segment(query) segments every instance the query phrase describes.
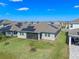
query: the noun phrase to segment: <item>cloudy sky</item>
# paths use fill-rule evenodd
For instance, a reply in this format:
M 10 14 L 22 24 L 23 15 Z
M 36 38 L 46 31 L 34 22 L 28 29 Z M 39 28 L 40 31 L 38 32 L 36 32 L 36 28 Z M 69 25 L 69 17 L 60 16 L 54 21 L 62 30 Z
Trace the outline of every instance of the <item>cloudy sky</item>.
M 7 19 L 21 21 L 25 21 L 23 20 L 30 21 L 28 20 L 33 21 L 52 21 L 55 20 L 53 21 L 60 20 L 65 20 L 66 21 L 75 19 L 79 18 L 79 0 L 0 0 L 0 19 Z

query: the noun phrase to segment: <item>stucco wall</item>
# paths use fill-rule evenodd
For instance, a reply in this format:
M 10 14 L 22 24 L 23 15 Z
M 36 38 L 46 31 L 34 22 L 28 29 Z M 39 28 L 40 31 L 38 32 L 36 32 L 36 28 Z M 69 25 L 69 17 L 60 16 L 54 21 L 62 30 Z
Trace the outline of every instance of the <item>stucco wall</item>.
M 5 35 L 8 36 L 17 36 L 17 34 L 15 34 L 12 32 L 6 32 Z
M 72 28 L 70 23 L 69 28 L 70 29 L 75 29 L 79 28 L 79 24 L 72 24 Z
M 54 34 L 50 34 L 50 37 L 46 36 L 45 37 L 45 33 L 42 33 L 41 38 L 41 39 L 48 40 L 55 40 L 55 35 Z
M 12 36 L 12 32 L 6 32 L 6 34 L 5 32 L 6 36 Z
M 24 35 L 20 35 L 20 32 L 18 32 L 17 35 L 18 38 L 25 38 L 26 39 L 27 38 L 27 34 L 25 32 Z
M 27 37 L 27 33 L 23 33 L 22 31 L 23 35 L 21 35 L 20 32 L 17 32 L 17 35 L 14 35 L 13 32 L 6 32 L 6 36 L 17 36 L 17 38 L 22 38 L 26 39 Z M 41 33 L 41 37 L 40 35 L 41 38 L 39 39 L 50 40 L 55 40 L 55 34 L 50 33 L 50 36 L 45 36 L 46 33 Z

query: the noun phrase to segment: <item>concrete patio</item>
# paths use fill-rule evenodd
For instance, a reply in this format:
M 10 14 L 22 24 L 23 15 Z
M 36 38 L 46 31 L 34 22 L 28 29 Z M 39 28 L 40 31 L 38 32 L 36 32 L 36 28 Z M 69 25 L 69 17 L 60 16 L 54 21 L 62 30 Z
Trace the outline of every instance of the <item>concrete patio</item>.
M 72 44 L 69 48 L 69 56 L 70 54 L 69 59 L 79 59 L 79 46 L 73 45 Z

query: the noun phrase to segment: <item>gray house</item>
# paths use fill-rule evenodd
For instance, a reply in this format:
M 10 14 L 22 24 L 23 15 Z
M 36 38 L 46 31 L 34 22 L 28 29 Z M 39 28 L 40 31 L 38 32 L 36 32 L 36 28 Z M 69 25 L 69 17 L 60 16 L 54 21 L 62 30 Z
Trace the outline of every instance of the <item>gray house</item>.
M 70 47 L 72 45 L 79 45 L 79 29 L 73 29 L 69 31 L 69 43 Z
M 41 22 L 37 23 L 19 23 L 14 25 L 10 25 L 12 26 L 8 29 L 10 30 L 5 31 L 6 33 L 5 32 L 6 36 L 15 36 L 19 38 L 29 39 L 33 39 L 42 40 L 40 39 L 49 40 L 55 40 L 55 39 L 61 28 L 61 26 L 56 24 L 46 23 L 48 22 L 44 23 L 46 22 Z
M 79 36 L 79 19 L 77 19 L 69 23 L 69 44 L 70 46 L 74 44 L 75 45 L 79 43 L 79 38 L 78 40 Z
M 69 31 L 69 53 L 70 51 L 69 55 L 69 59 L 73 59 L 71 58 L 76 59 L 79 57 L 79 28 L 76 29 L 73 29 Z
M 69 59 L 75 59 L 79 58 L 79 52 L 78 54 L 79 48 L 79 19 L 77 19 L 69 23 L 69 30 L 68 34 L 69 42 L 69 53 L 70 51 L 69 55 Z

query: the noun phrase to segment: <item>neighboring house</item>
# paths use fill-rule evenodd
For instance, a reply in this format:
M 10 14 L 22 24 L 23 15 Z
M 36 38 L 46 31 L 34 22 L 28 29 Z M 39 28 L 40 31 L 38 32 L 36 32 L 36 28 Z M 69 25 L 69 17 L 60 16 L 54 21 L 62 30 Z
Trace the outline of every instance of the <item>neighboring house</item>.
M 79 20 L 75 20 L 75 21 L 70 22 L 69 29 L 69 34 L 68 32 L 69 38 L 69 46 L 70 46 L 74 44 L 75 45 L 79 44 Z
M 79 28 L 75 29 L 73 29 L 69 31 L 69 46 L 73 45 L 77 45 L 78 44 L 79 46 Z
M 75 59 L 79 58 L 79 28 L 75 29 L 71 29 L 69 32 L 69 59 Z
M 12 23 L 7 25 L 6 25 L 0 29 L 0 32 L 4 33 L 6 36 L 17 36 L 17 30 L 19 29 L 16 25 L 15 27 L 16 23 Z
M 70 22 L 69 29 L 75 29 L 79 28 L 79 22 Z
M 1 24 L 0 27 L 0 29 L 4 27 L 8 26 L 8 24 Z
M 5 32 L 6 36 L 17 36 L 19 38 L 30 39 L 34 39 L 41 40 L 39 39 L 50 40 L 55 40 L 57 35 L 59 32 L 61 28 L 61 26 L 56 24 L 46 23 L 42 22 L 32 23 L 34 22 L 30 23 L 22 23 L 12 24 L 11 26 L 7 27 L 5 27 L 9 29 L 5 31 L 6 33 Z
M 79 28 L 79 19 L 76 19 L 76 20 L 69 22 L 69 29 L 72 30 L 70 29 L 75 29 Z
M 63 21 L 65 22 L 61 22 L 62 29 L 66 29 L 65 30 L 69 29 L 69 22 L 67 21 Z

